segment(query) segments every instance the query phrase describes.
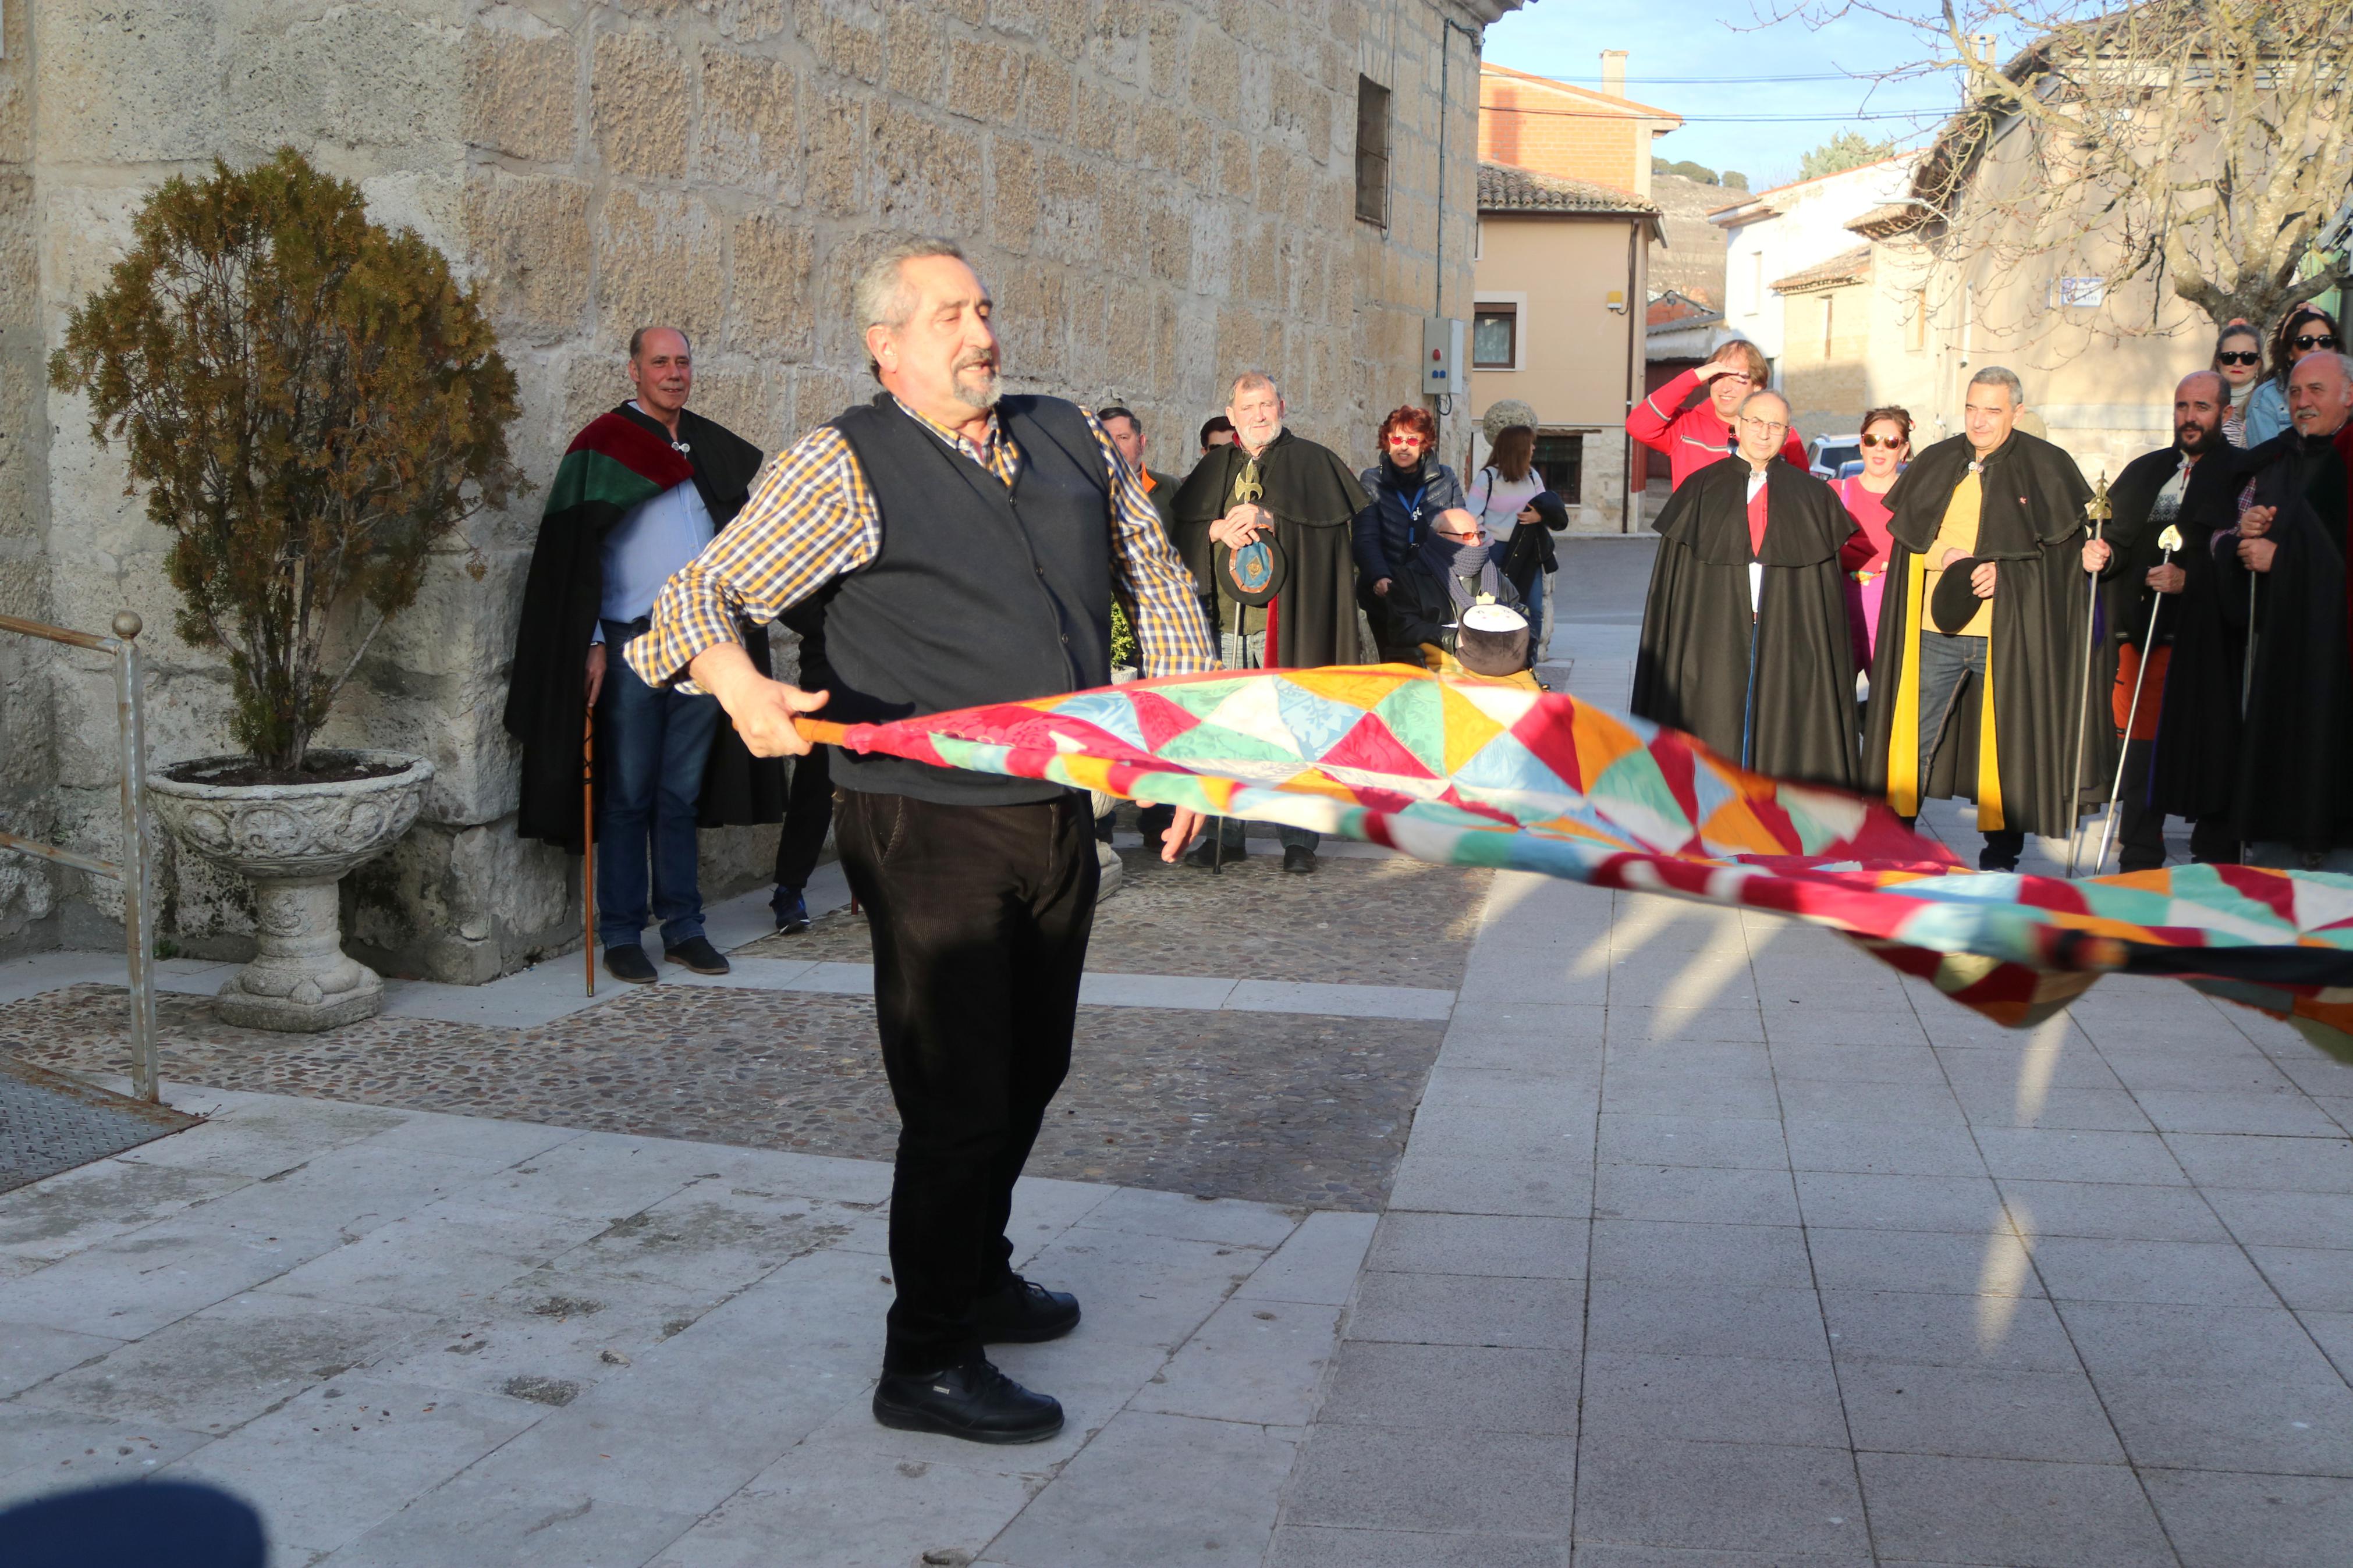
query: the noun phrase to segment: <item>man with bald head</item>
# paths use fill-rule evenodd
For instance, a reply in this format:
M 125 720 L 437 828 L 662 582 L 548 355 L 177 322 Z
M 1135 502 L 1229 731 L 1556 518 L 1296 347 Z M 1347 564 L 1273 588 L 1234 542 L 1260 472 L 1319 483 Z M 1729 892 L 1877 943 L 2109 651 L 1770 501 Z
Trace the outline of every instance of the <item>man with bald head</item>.
M 2353 627 L 2348 626 L 2347 553 L 2353 543 L 2353 362 L 2332 351 L 2318 351 L 2295 362 L 2287 383 L 2292 428 L 2245 453 L 2244 503 L 2232 531 L 2217 536 L 2221 607 L 2253 638 L 2232 808 L 2251 864 L 2353 872 Z
M 1630 705 L 1636 715 L 1695 734 L 1724 757 L 1775 777 L 1855 789 L 1862 777 L 1851 634 L 1839 554 L 1857 525 L 1828 485 L 1782 458 L 1790 417 L 1783 397 L 1758 390 L 1740 403 L 1734 422 L 1735 458 L 1697 468 L 1677 487 L 1654 526 L 1662 537 L 1645 609 Z
M 656 689 L 621 665 L 618 647 L 646 628 L 658 592 L 742 510 L 764 455 L 757 447 L 687 408 L 693 389 L 692 348 L 684 330 L 656 324 L 632 333 L 625 368 L 635 395 L 589 423 L 572 442 L 552 483 L 525 588 L 504 723 L 523 744 L 519 832 L 577 852 L 581 847 L 580 773 L 584 707 L 596 710 L 596 934 L 608 973 L 629 984 L 653 983 L 659 973 L 640 943 L 648 918 L 659 921 L 663 952 L 670 963 L 703 974 L 727 973 L 730 963 L 707 940 L 699 883 L 697 826 L 778 822 L 786 784 L 781 763 L 751 756 L 712 699 Z M 765 630 L 744 633 L 750 657 L 766 666 Z
M 2232 748 L 2238 711 L 2226 658 L 2204 658 L 2181 673 L 2178 705 L 2175 689 L 2176 649 L 2189 616 L 2213 627 L 2215 565 L 2207 548 L 2219 510 L 2232 490 L 2236 453 L 2222 432 L 2230 389 L 2217 372 L 2200 369 L 2180 380 L 2173 401 L 2173 443 L 2133 459 L 2118 475 L 2108 492 L 2113 513 L 2103 540 L 2084 544 L 2084 564 L 2101 576 L 2105 661 L 2113 662 L 2113 729 L 2125 749 L 2120 803 L 2120 870 L 2154 870 L 2165 863 L 2164 822 L 2168 809 L 2196 820 L 2191 848 L 2197 861 L 2236 862 L 2240 850 L 2228 825 L 2228 779 L 2218 775 Z M 2158 789 L 2152 767 L 2160 737 L 2160 714 L 2170 789 Z M 2168 561 L 2159 542 L 2168 526 L 2179 531 L 2184 544 Z M 2160 809 L 2158 795 L 2188 804 Z

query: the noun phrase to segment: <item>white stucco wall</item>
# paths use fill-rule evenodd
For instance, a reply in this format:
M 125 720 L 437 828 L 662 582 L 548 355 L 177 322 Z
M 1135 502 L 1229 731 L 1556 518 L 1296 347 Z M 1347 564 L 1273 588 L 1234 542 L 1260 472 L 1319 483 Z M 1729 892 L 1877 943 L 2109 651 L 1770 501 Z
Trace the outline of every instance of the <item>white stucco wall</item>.
M 1863 241 L 1843 226 L 1874 207 L 1899 199 L 1908 192 L 1914 155 L 1908 154 L 1860 168 L 1757 194 L 1752 201 L 1712 219 L 1728 230 L 1725 294 L 1725 327 L 1757 344 L 1778 366 L 1784 354 L 1784 301 L 1769 286 L 1778 279 L 1862 245 Z

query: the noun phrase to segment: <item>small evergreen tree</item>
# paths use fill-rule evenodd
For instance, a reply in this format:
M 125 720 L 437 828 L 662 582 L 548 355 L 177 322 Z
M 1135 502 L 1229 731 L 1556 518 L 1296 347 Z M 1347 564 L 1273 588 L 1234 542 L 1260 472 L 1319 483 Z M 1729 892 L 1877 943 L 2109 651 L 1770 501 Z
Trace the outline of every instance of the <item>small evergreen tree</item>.
M 146 200 L 108 286 L 75 310 L 47 370 L 53 388 L 88 395 L 93 437 L 124 442 L 131 492 L 145 488 L 149 518 L 174 534 L 166 566 L 184 601 L 175 626 L 184 640 L 227 651 L 236 695 L 234 739 L 270 773 L 299 779 L 311 741 L 385 621 L 416 600 L 431 548 L 478 508 L 501 506 L 522 483 L 508 459 L 504 429 L 516 412 L 516 384 L 471 290 L 458 288 L 443 256 L 414 233 L 371 223 L 356 184 L 321 173 L 291 148 L 241 172 L 216 161 L 210 179 L 171 178 Z M 364 625 L 332 671 L 326 647 L 338 606 L 364 605 Z
M 1893 141 L 1872 142 L 1852 128 L 1840 131 L 1801 157 L 1799 180 L 1809 180 L 1876 163 L 1893 155 L 1895 150 Z

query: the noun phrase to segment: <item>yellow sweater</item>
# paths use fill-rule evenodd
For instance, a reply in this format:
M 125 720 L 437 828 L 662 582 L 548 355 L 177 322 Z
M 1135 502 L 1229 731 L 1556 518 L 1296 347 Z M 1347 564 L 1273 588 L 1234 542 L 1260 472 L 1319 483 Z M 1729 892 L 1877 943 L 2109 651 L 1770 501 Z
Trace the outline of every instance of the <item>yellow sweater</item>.
M 1967 473 L 1954 490 L 1937 533 L 1927 552 L 1930 564 L 1923 603 L 1933 597 L 1942 574 L 1937 566 L 1948 550 L 1957 551 L 1966 557 L 1974 556 L 1980 522 L 1982 490 L 1979 474 L 1973 470 Z M 1989 637 L 1992 615 L 1991 599 L 1981 599 L 1972 619 L 1957 636 Z

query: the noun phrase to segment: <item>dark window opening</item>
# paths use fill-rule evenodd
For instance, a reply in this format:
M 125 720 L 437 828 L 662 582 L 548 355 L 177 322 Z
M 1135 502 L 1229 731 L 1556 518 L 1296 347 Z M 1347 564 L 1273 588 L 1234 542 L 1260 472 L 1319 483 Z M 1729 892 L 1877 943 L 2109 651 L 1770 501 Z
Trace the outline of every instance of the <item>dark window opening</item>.
M 1358 91 L 1356 171 L 1356 213 L 1359 219 L 1385 226 L 1388 221 L 1389 170 L 1389 89 L 1360 76 Z
M 1564 433 L 1539 433 L 1535 445 L 1534 467 L 1546 484 L 1566 505 L 1580 504 L 1584 434 L 1580 432 Z
M 1472 368 L 1510 370 L 1517 368 L 1517 308 L 1515 304 L 1482 303 L 1474 306 L 1472 351 Z

